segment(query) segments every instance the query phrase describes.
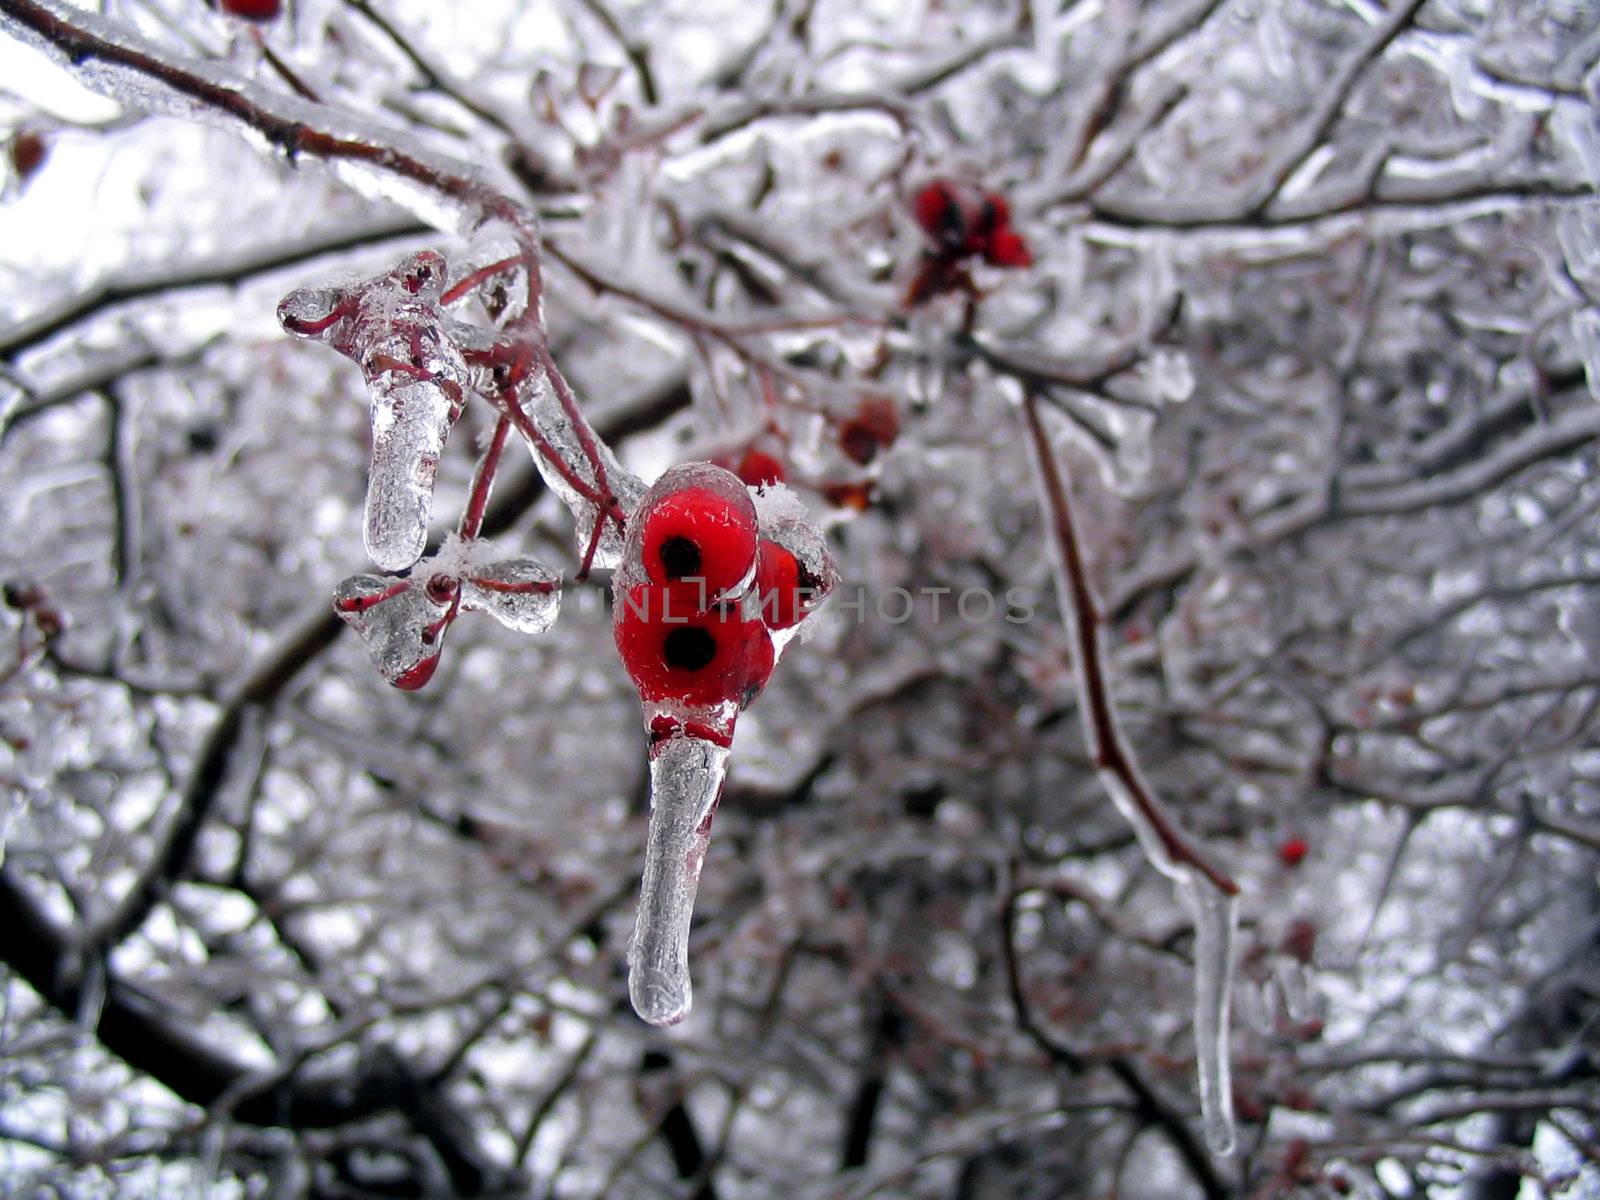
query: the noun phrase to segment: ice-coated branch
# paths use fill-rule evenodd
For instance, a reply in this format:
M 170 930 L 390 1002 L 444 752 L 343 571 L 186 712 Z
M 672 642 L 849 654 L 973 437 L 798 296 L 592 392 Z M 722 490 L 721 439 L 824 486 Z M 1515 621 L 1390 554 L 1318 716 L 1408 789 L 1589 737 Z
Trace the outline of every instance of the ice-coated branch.
M 209 258 L 120 270 L 101 279 L 95 286 L 66 296 L 0 332 L 0 359 L 13 360 L 76 324 L 118 306 L 193 289 L 225 287 L 327 255 L 333 255 L 422 234 L 426 228 L 413 219 L 386 218 L 346 224 L 243 251 L 231 251 Z
M 1207 859 L 1149 789 L 1123 736 L 1111 697 L 1104 651 L 1104 618 L 1088 579 L 1066 487 L 1051 444 L 1039 416 L 1036 399 L 1030 392 L 1022 402 L 1031 455 L 1042 492 L 1042 501 L 1052 536 L 1063 615 L 1073 655 L 1081 713 L 1091 760 L 1113 799 L 1137 830 L 1143 847 L 1160 871 L 1174 878 L 1181 869 L 1190 868 L 1205 876 L 1221 893 L 1237 895 L 1239 885 Z
M 721 795 L 729 754 L 728 748 L 704 739 L 675 737 L 656 746 L 650 762 L 651 806 L 645 864 L 634 934 L 628 954 L 630 998 L 639 1016 L 655 1026 L 679 1023 L 691 1010 L 692 992 L 688 963 L 688 940 L 694 904 L 716 804 Z
M 1205 856 L 1151 792 L 1125 739 L 1110 694 L 1104 642 L 1105 620 L 1089 581 L 1067 489 L 1053 447 L 1040 419 L 1037 397 L 1029 391 L 1022 400 L 1028 443 L 1050 531 L 1063 616 L 1072 649 L 1080 710 L 1090 756 L 1103 787 L 1133 827 L 1148 861 L 1174 882 L 1195 919 L 1195 1047 L 1206 1140 L 1216 1154 L 1232 1153 L 1234 1133 L 1228 1062 L 1229 1002 L 1238 884 Z
M 483 395 L 500 413 L 495 436 L 502 445 L 507 428 L 515 428 L 526 442 L 543 477 L 575 514 L 582 556 L 580 579 L 595 565 L 609 567 L 619 561 L 627 515 L 644 489 L 621 465 L 590 425 L 549 351 L 541 316 L 539 247 L 526 223 L 494 221 L 485 226 L 475 244 L 474 261 L 487 260 L 448 284 L 449 265 L 437 251 L 419 251 L 385 274 L 359 283 L 298 289 L 279 305 L 280 323 L 293 335 L 325 343 L 360 366 L 370 395 L 372 431 L 366 534 L 369 557 L 385 570 L 404 570 L 419 558 L 426 544 L 436 471 L 449 433 L 470 394 Z M 499 460 L 499 448 L 485 459 L 463 519 L 464 537 L 471 524 L 471 506 L 482 502 Z M 476 294 L 493 324 L 474 324 L 444 310 Z
M 357 190 L 398 203 L 441 229 L 466 231 L 493 217 L 524 225 L 528 214 L 489 185 L 472 166 L 429 149 L 410 137 L 304 99 L 274 92 L 216 64 L 191 61 L 154 44 L 127 26 L 84 11 L 59 0 L 0 0 L 0 29 L 35 46 L 66 66 L 84 86 L 137 109 L 204 117 L 251 132 L 293 160 L 306 158 L 324 161 Z

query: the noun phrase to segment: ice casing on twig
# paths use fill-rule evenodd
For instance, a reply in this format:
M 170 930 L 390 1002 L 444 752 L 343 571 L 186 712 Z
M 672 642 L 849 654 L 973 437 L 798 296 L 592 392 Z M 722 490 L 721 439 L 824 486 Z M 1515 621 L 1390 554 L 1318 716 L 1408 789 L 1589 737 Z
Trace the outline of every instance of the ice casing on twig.
M 692 991 L 688 963 L 688 941 L 692 914 L 716 805 L 725 779 L 729 749 L 704 739 L 678 736 L 656 745 L 650 762 L 651 802 L 647 850 L 634 932 L 628 955 L 630 997 L 637 1013 L 648 1023 L 662 1027 L 679 1022 L 691 1011 Z
M 359 365 L 368 389 L 371 430 L 370 461 L 364 532 L 366 550 L 371 561 L 384 570 L 401 571 L 416 562 L 426 550 L 437 471 L 448 435 L 463 407 L 468 377 L 460 333 L 469 329 L 440 312 L 440 295 L 446 280 L 446 261 L 436 252 L 424 251 L 411 255 L 385 275 L 353 285 L 300 289 L 285 297 L 278 308 L 279 321 L 289 334 L 324 342 Z
M 1068 491 L 1034 397 L 1025 394 L 1022 404 L 1031 462 L 1050 529 L 1053 564 L 1065 628 L 1070 643 L 1084 735 L 1103 787 L 1135 832 L 1148 861 L 1173 883 L 1195 922 L 1195 966 L 1194 1035 L 1198 1084 L 1206 1142 L 1215 1154 L 1231 1154 L 1235 1144 L 1228 1043 L 1234 937 L 1237 918 L 1237 885 L 1206 861 L 1143 780 L 1133 749 L 1125 743 L 1107 691 L 1104 627 L 1083 558 Z

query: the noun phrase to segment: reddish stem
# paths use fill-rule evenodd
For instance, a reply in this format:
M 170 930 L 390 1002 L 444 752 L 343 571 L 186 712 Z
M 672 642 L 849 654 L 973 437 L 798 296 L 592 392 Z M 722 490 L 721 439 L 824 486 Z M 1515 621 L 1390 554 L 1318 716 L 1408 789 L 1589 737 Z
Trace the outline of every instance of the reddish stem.
M 596 529 L 605 518 L 615 519 L 620 527 L 624 522 L 616 505 L 616 498 L 609 486 L 604 464 L 594 433 L 580 409 L 575 397 L 545 345 L 541 344 L 534 351 L 540 360 L 563 408 L 572 424 L 585 455 L 589 459 L 598 488 L 604 497 L 603 512 L 597 516 Z
M 578 475 L 559 453 L 549 444 L 517 402 L 514 392 L 506 391 L 494 397 L 502 412 L 542 457 L 584 498 L 603 510 L 614 505 L 614 499 L 602 496 L 589 482 Z
M 526 258 L 525 254 L 519 254 L 479 268 L 465 276 L 441 295 L 440 302 L 444 305 L 452 304 L 489 279 L 523 264 Z
M 475 576 L 468 576 L 474 585 L 486 591 L 515 595 L 528 594 L 544 594 L 557 590 L 558 584 L 552 581 L 534 580 L 519 582 L 512 582 Z
M 510 420 L 501 414 L 496 420 L 489 443 L 478 462 L 472 482 L 467 504 L 459 524 L 458 533 L 463 540 L 475 539 L 479 533 L 499 463 L 510 427 Z
M 1145 786 L 1134 759 L 1122 737 L 1110 695 L 1102 638 L 1105 620 L 1090 586 L 1066 487 L 1053 448 L 1039 418 L 1036 398 L 1031 392 L 1024 395 L 1023 412 L 1039 466 L 1048 513 L 1065 577 L 1068 628 L 1075 640 L 1073 651 L 1079 664 L 1080 698 L 1086 737 L 1095 767 L 1115 775 L 1172 860 L 1194 867 L 1225 895 L 1237 895 L 1238 884 L 1207 860 Z

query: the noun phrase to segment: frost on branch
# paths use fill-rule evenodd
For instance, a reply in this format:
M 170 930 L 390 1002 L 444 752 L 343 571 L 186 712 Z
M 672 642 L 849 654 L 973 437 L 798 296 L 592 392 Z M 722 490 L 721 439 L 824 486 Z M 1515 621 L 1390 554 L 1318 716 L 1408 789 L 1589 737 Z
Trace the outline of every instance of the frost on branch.
M 804 510 L 787 491 L 752 494 L 734 474 L 708 463 L 692 463 L 668 470 L 644 496 L 631 523 L 622 566 L 614 578 L 613 629 L 619 653 L 639 692 L 650 737 L 651 813 L 641 896 L 629 956 L 631 998 L 640 1017 L 655 1025 L 670 1025 L 687 1017 L 693 999 L 686 952 L 694 900 L 739 713 L 763 690 L 783 645 L 807 626 L 834 583 L 835 571 L 821 536 L 805 519 Z

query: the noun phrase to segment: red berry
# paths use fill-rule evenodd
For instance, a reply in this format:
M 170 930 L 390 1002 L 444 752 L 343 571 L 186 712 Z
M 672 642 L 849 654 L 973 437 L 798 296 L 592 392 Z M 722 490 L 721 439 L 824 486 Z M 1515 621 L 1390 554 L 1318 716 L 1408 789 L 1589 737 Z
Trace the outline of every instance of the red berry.
M 1301 918 L 1293 921 L 1285 932 L 1280 945 L 1283 953 L 1303 964 L 1309 964 L 1314 957 L 1317 938 L 1317 929 L 1314 923 L 1307 919 Z
M 1309 848 L 1307 841 L 1302 838 L 1294 837 L 1286 840 L 1279 846 L 1278 853 L 1281 862 L 1287 867 L 1297 867 L 1307 855 Z
M 1031 252 L 1025 241 L 1005 224 L 996 229 L 983 248 L 984 260 L 992 265 L 1009 268 L 1023 268 L 1031 266 L 1033 262 Z
M 899 417 L 893 402 L 885 397 L 869 397 L 863 400 L 857 414 L 840 426 L 839 441 L 841 450 L 849 458 L 862 465 L 870 463 L 880 450 L 891 446 L 899 432 Z
M 258 22 L 269 22 L 275 20 L 281 15 L 282 7 L 281 0 L 217 0 L 220 10 L 231 15 Z
M 912 212 L 919 226 L 942 249 L 958 252 L 965 248 L 968 234 L 968 220 L 955 185 L 945 180 L 936 180 L 919 190 L 913 199 Z
M 1009 228 L 1011 221 L 1011 215 L 1008 202 L 1002 195 L 996 192 L 986 192 L 983 201 L 987 213 L 990 214 L 990 226 L 994 229 Z
M 643 564 L 650 580 L 658 584 L 703 580 L 705 603 L 737 587 L 747 578 L 755 560 L 757 536 L 754 508 L 741 484 L 735 496 L 700 486 L 690 486 L 663 496 L 644 516 L 642 547 Z
M 823 487 L 823 494 L 834 507 L 864 513 L 870 506 L 874 497 L 874 484 L 870 481 L 862 481 L 827 485 Z
M 43 138 L 37 133 L 27 130 L 21 130 L 11 139 L 9 150 L 12 165 L 19 180 L 27 181 L 43 163 L 47 153 L 47 146 Z
M 804 594 L 801 569 L 794 554 L 773 542 L 763 540 L 759 549 L 755 588 L 760 617 L 769 629 L 777 630 L 790 628 L 802 619 L 808 595 Z
M 717 606 L 707 611 L 694 611 L 696 588 L 636 585 L 622 598 L 620 610 L 614 615 L 614 635 L 620 657 L 645 702 L 676 701 L 692 706 L 747 705 L 765 685 L 775 661 L 770 637 L 758 620 L 744 618 L 737 605 Z
M 751 449 L 746 452 L 739 462 L 735 473 L 748 486 L 757 487 L 783 482 L 786 476 L 782 463 L 775 457 L 758 450 Z

